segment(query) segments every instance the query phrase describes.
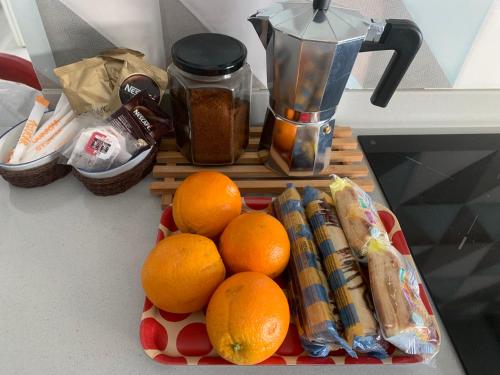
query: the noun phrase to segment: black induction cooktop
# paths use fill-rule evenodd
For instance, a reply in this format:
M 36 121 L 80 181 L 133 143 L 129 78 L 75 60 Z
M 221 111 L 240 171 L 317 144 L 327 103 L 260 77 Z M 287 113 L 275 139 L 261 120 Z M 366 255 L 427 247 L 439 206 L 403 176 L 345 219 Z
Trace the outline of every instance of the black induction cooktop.
M 397 215 L 416 262 L 451 339 L 468 374 L 483 374 L 487 371 L 499 372 L 498 362 L 500 357 L 500 134 L 481 135 L 416 135 L 394 136 L 359 136 L 359 142 L 391 208 Z

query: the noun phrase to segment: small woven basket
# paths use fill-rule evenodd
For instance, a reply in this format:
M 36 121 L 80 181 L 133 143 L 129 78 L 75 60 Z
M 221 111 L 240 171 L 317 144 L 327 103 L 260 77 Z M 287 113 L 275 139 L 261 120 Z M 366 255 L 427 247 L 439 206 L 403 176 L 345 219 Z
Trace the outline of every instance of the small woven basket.
M 58 153 L 55 152 L 39 159 L 29 162 L 15 165 L 9 164 L 4 164 L 5 159 L 17 142 L 24 127 L 26 120 L 14 126 L 0 136 L 0 175 L 8 182 L 12 185 L 25 188 L 31 188 L 46 185 L 67 175 L 72 170 L 71 166 L 57 164 Z M 50 112 L 44 115 L 42 121 L 50 116 Z
M 154 146 L 150 151 L 146 158 L 132 168 L 112 177 L 98 178 L 91 178 L 81 173 L 75 168 L 73 171 L 74 176 L 84 184 L 86 188 L 96 195 L 103 196 L 115 195 L 124 192 L 142 180 L 146 175 L 150 173 L 154 165 L 158 151 L 158 146 Z
M 35 168 L 19 171 L 13 171 L 0 168 L 0 175 L 13 186 L 25 188 L 30 188 L 42 186 L 49 184 L 65 176 L 71 172 L 72 166 L 57 164 L 57 160 L 54 160 L 49 163 Z

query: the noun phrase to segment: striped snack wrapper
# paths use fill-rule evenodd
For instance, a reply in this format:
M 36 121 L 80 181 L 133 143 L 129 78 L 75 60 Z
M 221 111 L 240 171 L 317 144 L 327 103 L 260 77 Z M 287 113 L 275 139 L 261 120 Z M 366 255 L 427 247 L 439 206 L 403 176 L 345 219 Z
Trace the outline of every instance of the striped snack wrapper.
M 293 309 L 295 310 L 298 324 L 302 331 L 301 342 L 308 354 L 316 357 L 327 356 L 329 352 L 340 347 L 353 357 L 357 356 L 355 352 L 339 333 L 340 323 L 335 320 L 334 308 L 329 298 L 329 287 L 319 261 L 318 253 L 314 243 L 312 234 L 306 219 L 300 195 L 293 185 L 289 186 L 274 202 L 273 205 L 276 216 L 282 223 L 287 231 L 291 245 L 291 257 L 289 266 L 291 281 L 296 303 Z
M 334 207 L 332 198 L 327 194 L 311 187 L 305 187 L 304 202 L 306 216 L 312 229 L 329 285 L 332 291 L 344 330 L 347 341 L 357 352 L 366 353 L 379 358 L 384 358 L 388 356 L 382 339 L 379 333 L 378 325 L 375 319 L 369 292 L 363 279 L 360 268 L 352 254 L 340 224 Z

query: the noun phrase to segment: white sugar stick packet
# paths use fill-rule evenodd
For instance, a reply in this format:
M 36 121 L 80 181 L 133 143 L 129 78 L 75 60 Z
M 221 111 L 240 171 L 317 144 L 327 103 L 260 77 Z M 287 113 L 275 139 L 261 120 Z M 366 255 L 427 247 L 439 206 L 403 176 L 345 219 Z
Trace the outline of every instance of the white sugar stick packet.
M 65 125 L 63 118 L 67 121 L 70 117 L 64 117 L 69 113 L 73 113 L 73 111 L 66 96 L 62 94 L 51 117 L 40 126 L 38 130 L 33 137 L 32 142 L 33 144 L 38 143 L 43 139 L 49 137 L 60 127 Z
M 37 96 L 35 99 L 35 104 L 26 122 L 16 146 L 15 147 L 9 161 L 10 164 L 19 164 L 32 140 L 45 111 L 47 110 L 49 103 L 43 96 Z
M 76 135 L 82 128 L 77 118 L 73 118 L 56 134 L 49 140 L 43 142 L 37 146 L 36 151 L 40 153 L 38 157 L 42 157 L 59 150 L 63 147 L 68 143 L 71 142 Z
M 72 110 L 61 117 L 56 123 L 52 123 L 46 129 L 42 135 L 38 138 L 36 143 L 32 143 L 26 152 L 23 158 L 23 162 L 35 160 L 47 155 L 56 150 L 53 146 L 61 141 L 61 136 L 65 136 L 72 133 L 75 134 L 78 130 L 76 122 L 70 126 L 76 115 Z M 53 150 L 49 152 L 48 150 Z
M 76 116 L 66 96 L 62 94 L 51 117 L 41 125 L 33 137 L 32 141 L 23 158 L 23 162 L 26 162 L 38 159 L 60 149 L 66 142 L 61 142 L 64 137 L 74 136 L 78 130 L 76 123 L 67 129 L 66 128 Z

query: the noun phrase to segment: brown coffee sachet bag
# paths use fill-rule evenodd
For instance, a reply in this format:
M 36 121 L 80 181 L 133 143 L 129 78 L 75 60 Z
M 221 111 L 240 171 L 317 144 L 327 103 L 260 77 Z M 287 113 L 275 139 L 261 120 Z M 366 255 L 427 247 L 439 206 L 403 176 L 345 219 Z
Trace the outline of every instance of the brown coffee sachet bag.
M 173 124 L 169 116 L 161 110 L 160 106 L 145 92 L 142 92 L 132 98 L 128 103 L 124 105 L 117 111 L 110 116 L 109 121 L 118 128 L 124 128 L 138 139 L 144 139 L 150 146 L 154 146 L 163 136 L 174 136 Z
M 141 59 L 144 57 L 144 54 L 138 51 L 133 50 L 125 48 L 116 48 L 101 52 L 99 56 L 104 59 L 105 67 L 113 87 L 114 88 L 116 82 L 119 80 L 124 61 L 128 59 L 129 56 L 134 56 Z
M 120 48 L 107 51 L 98 56 L 54 69 L 54 73 L 59 79 L 62 87 L 74 111 L 78 114 L 85 112 L 92 111 L 104 117 L 108 117 L 140 92 L 146 91 L 152 99 L 159 103 L 167 84 L 167 72 L 142 60 L 143 54 L 137 51 Z
M 86 59 L 64 66 L 54 69 L 54 73 L 59 79 L 64 92 L 73 110 L 78 114 L 91 111 L 102 114 L 108 105 L 113 91 L 114 85 L 109 76 L 102 58 L 98 57 Z

